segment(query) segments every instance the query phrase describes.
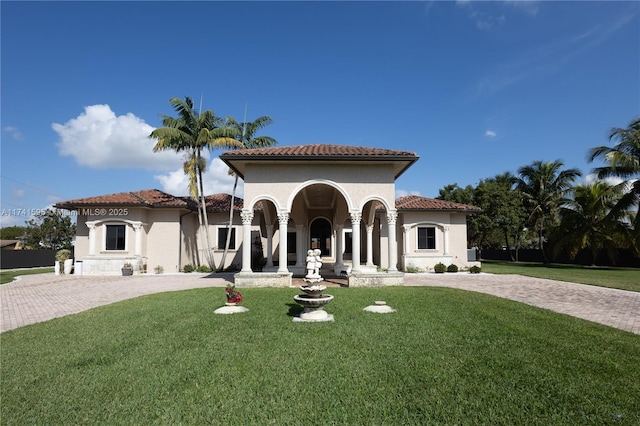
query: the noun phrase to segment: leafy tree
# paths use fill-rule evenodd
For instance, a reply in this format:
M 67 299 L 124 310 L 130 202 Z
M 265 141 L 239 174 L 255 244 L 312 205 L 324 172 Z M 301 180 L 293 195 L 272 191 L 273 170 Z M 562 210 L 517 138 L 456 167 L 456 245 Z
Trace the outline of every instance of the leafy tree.
M 464 188 L 459 187 L 457 183 L 450 184 L 439 190 L 439 195 L 435 198 L 437 199 L 470 205 L 476 205 L 474 200 L 475 192 L 474 188 L 470 185 L 468 185 Z M 483 247 L 486 236 L 483 232 L 484 228 L 479 223 L 483 220 L 477 215 L 472 215 L 467 217 L 467 241 L 469 246 Z
M 627 190 L 612 209 L 614 215 L 624 211 L 636 210 L 632 216 L 633 230 L 631 243 L 636 253 L 640 254 L 640 116 L 630 123 L 627 128 L 613 128 L 608 139 L 618 141 L 614 147 L 601 146 L 591 149 L 589 153 L 589 160 L 603 159 L 607 166 L 594 168 L 593 171 L 599 179 L 612 178 L 618 178 L 627 182 Z
M 464 188 L 459 187 L 457 183 L 453 183 L 455 184 L 450 184 L 439 190 L 439 195 L 435 198 L 442 200 L 471 205 L 473 205 L 474 201 L 474 188 L 470 185 L 468 185 Z
M 243 145 L 238 148 L 248 149 L 259 148 L 272 146 L 277 144 L 277 140 L 268 136 L 255 136 L 256 132 L 273 123 L 272 117 L 267 116 L 262 116 L 251 122 L 246 122 L 240 123 L 231 117 L 227 117 L 227 125 L 230 130 L 227 133 L 231 134 Z M 224 267 L 230 244 L 234 205 L 238 179 L 238 175 L 229 170 L 235 177 L 230 207 L 224 252 L 221 260 L 220 269 Z
M 0 239 L 10 240 L 14 240 L 21 236 L 25 235 L 27 227 L 21 226 L 10 226 L 6 227 L 0 228 Z
M 70 216 L 66 215 L 62 215 L 58 210 L 48 209 L 44 211 L 37 213 L 34 218 L 26 222 L 27 226 L 25 244 L 31 248 L 36 249 L 38 248 L 59 250 L 62 249 L 71 249 L 72 245 L 72 241 L 76 233 L 76 225 L 72 223 Z
M 590 184 L 578 185 L 573 189 L 573 199 L 567 201 L 560 209 L 562 233 L 555 244 L 554 251 L 567 250 L 573 259 L 580 249 L 590 248 L 592 261 L 595 262 L 598 254 L 602 249 L 606 251 L 610 260 L 615 263 L 616 252 L 620 247 L 620 242 L 628 239 L 623 237 L 628 233 L 629 229 L 620 215 L 625 213 L 614 209 L 625 189 L 623 185 L 612 185 L 602 181 L 597 181 Z
M 526 211 L 523 205 L 523 198 L 521 192 L 514 188 L 516 177 L 507 172 L 489 179 L 481 180 L 475 190 L 475 197 L 476 205 L 484 210 L 476 218 L 480 229 L 485 229 L 485 235 L 491 235 L 490 246 L 505 246 L 509 251 L 512 261 L 517 259 L 517 251 L 526 219 Z M 516 247 L 516 259 L 511 251 L 510 247 Z
M 552 162 L 535 161 L 530 165 L 524 166 L 518 169 L 517 187 L 523 194 L 524 203 L 528 213 L 528 225 L 537 230 L 538 242 L 538 247 L 542 254 L 545 263 L 549 263 L 544 248 L 544 241 L 547 228 L 552 227 L 557 219 L 557 213 L 567 193 L 571 188 L 573 180 L 582 175 L 578 169 L 570 169 L 562 170 L 564 164 L 559 160 Z
M 206 167 L 206 161 L 202 156 L 203 149 L 226 148 L 237 147 L 241 145 L 236 139 L 225 133 L 225 129 L 221 127 L 222 119 L 216 116 L 213 111 L 207 110 L 201 113 L 195 110 L 192 99 L 186 96 L 185 99 L 172 98 L 169 102 L 178 114 L 176 118 L 161 114 L 163 127 L 156 129 L 149 135 L 158 141 L 153 148 L 154 152 L 162 150 L 172 150 L 186 153 L 186 160 L 184 164 L 184 171 L 189 177 L 189 192 L 198 205 L 198 215 L 201 235 L 205 249 L 206 259 L 211 269 L 215 270 L 211 241 L 209 233 L 208 220 L 202 177 Z

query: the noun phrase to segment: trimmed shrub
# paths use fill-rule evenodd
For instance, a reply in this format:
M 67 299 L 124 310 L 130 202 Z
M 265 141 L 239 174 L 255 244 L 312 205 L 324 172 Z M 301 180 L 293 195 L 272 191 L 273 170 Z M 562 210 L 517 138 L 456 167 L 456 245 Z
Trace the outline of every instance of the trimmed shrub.
M 208 266 L 204 265 L 201 265 L 201 266 L 197 268 L 197 272 L 203 273 L 207 273 L 211 272 L 211 270 Z
M 434 268 L 435 273 L 442 273 L 446 272 L 447 268 L 443 263 L 439 263 L 435 265 Z
M 452 264 L 447 267 L 447 272 L 452 273 L 457 273 L 458 271 L 458 266 L 454 264 Z
M 473 265 L 469 270 L 470 273 L 475 274 L 480 273 L 481 271 L 481 267 Z
M 405 272 L 410 273 L 417 273 L 421 272 L 421 269 L 413 265 L 409 265 L 405 267 Z
M 62 249 L 57 251 L 55 255 L 55 259 L 61 263 L 61 264 L 66 260 L 70 259 L 71 254 L 70 250 L 66 249 Z
M 195 268 L 195 266 L 190 264 L 186 264 L 188 265 L 184 265 L 183 270 L 183 272 L 187 273 L 191 273 Z

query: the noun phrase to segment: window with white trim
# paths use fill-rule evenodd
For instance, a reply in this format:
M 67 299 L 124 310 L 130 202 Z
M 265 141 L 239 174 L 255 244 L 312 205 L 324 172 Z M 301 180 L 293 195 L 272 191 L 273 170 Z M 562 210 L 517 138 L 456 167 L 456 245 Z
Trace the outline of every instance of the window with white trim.
M 110 251 L 122 251 L 126 250 L 126 225 L 122 224 L 114 224 L 110 225 L 105 225 L 106 231 L 105 246 L 105 250 Z
M 225 248 L 228 228 L 224 227 L 220 227 L 218 230 L 218 242 L 217 246 L 219 250 L 223 250 Z M 231 235 L 229 247 L 230 250 L 235 250 L 236 244 L 236 231 L 235 227 L 231 227 Z
M 436 231 L 435 227 L 417 227 L 417 248 L 421 250 L 432 249 L 430 250 L 436 249 Z

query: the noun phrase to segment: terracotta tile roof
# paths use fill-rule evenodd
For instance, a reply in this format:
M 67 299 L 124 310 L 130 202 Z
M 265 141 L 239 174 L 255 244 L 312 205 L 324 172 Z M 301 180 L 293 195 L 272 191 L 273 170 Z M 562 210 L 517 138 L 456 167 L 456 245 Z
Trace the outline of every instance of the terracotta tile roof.
M 436 199 L 413 195 L 402 197 L 397 199 L 395 203 L 396 209 L 401 210 L 416 210 L 439 211 L 458 211 L 471 213 L 476 212 L 481 212 L 480 208 L 475 206 Z
M 210 195 L 205 197 L 208 212 L 229 212 L 229 208 L 231 204 L 232 195 L 224 193 L 219 194 Z M 241 211 L 243 207 L 244 203 L 243 199 L 236 196 L 234 200 L 234 211 Z
M 65 209 L 92 206 L 120 206 L 143 207 L 158 207 L 191 208 L 194 204 L 191 200 L 181 197 L 177 197 L 156 189 L 143 190 L 117 193 L 92 197 L 70 200 L 58 203 L 54 206 Z
M 344 161 L 366 161 L 389 162 L 394 164 L 395 175 L 396 179 L 419 158 L 417 154 L 413 152 L 387 149 L 343 145 L 325 144 L 310 144 L 306 145 L 258 148 L 227 151 L 220 155 L 220 159 L 244 179 L 244 163 L 251 161 Z
M 196 211 L 197 207 L 196 203 L 189 196 L 175 196 L 156 189 L 116 193 L 99 196 L 78 199 L 61 202 L 56 204 L 56 207 L 68 209 L 97 206 L 117 206 L 138 207 L 161 208 L 182 208 Z M 205 196 L 208 212 L 228 212 L 231 201 L 231 195 L 222 193 Z M 235 197 L 234 204 L 234 211 L 241 211 L 244 204 L 243 198 Z
M 324 158 L 334 159 L 337 158 L 377 158 L 390 157 L 394 158 L 398 157 L 417 158 L 416 154 L 412 152 L 386 149 L 364 147 L 344 145 L 322 144 L 309 144 L 307 145 L 273 147 L 235 150 L 224 152 L 220 157 L 266 157 L 289 158 L 311 157 L 315 159 Z

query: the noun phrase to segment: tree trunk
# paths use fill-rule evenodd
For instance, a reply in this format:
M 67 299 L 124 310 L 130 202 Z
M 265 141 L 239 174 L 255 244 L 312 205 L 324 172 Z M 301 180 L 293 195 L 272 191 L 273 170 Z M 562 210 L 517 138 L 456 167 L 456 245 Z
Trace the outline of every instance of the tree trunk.
M 209 267 L 212 271 L 216 271 L 214 256 L 213 258 L 212 248 L 209 230 L 208 216 L 206 208 L 206 201 L 203 187 L 202 170 L 199 166 L 200 157 L 200 153 L 198 151 L 197 155 L 198 159 L 198 178 L 199 190 L 201 199 L 201 203 L 202 213 L 204 220 L 203 220 L 205 239 L 205 258 L 207 261 Z
M 227 231 L 225 245 L 223 254 L 219 269 L 220 271 L 224 268 L 226 257 L 229 249 L 231 236 L 231 231 L 233 219 L 234 206 L 235 200 L 235 196 L 238 180 L 238 175 L 234 173 L 235 177 L 233 189 L 232 193 L 230 209 L 229 214 L 229 221 L 227 227 Z
M 503 229 L 505 240 L 506 248 L 509 254 L 511 261 L 513 261 L 515 260 L 511 250 L 511 247 L 509 243 L 508 232 L 507 228 L 505 228 Z
M 545 265 L 549 263 L 549 259 L 548 261 L 544 248 L 543 237 L 543 226 L 541 222 L 538 232 L 539 244 L 539 248 L 541 252 L 543 260 L 543 262 Z

